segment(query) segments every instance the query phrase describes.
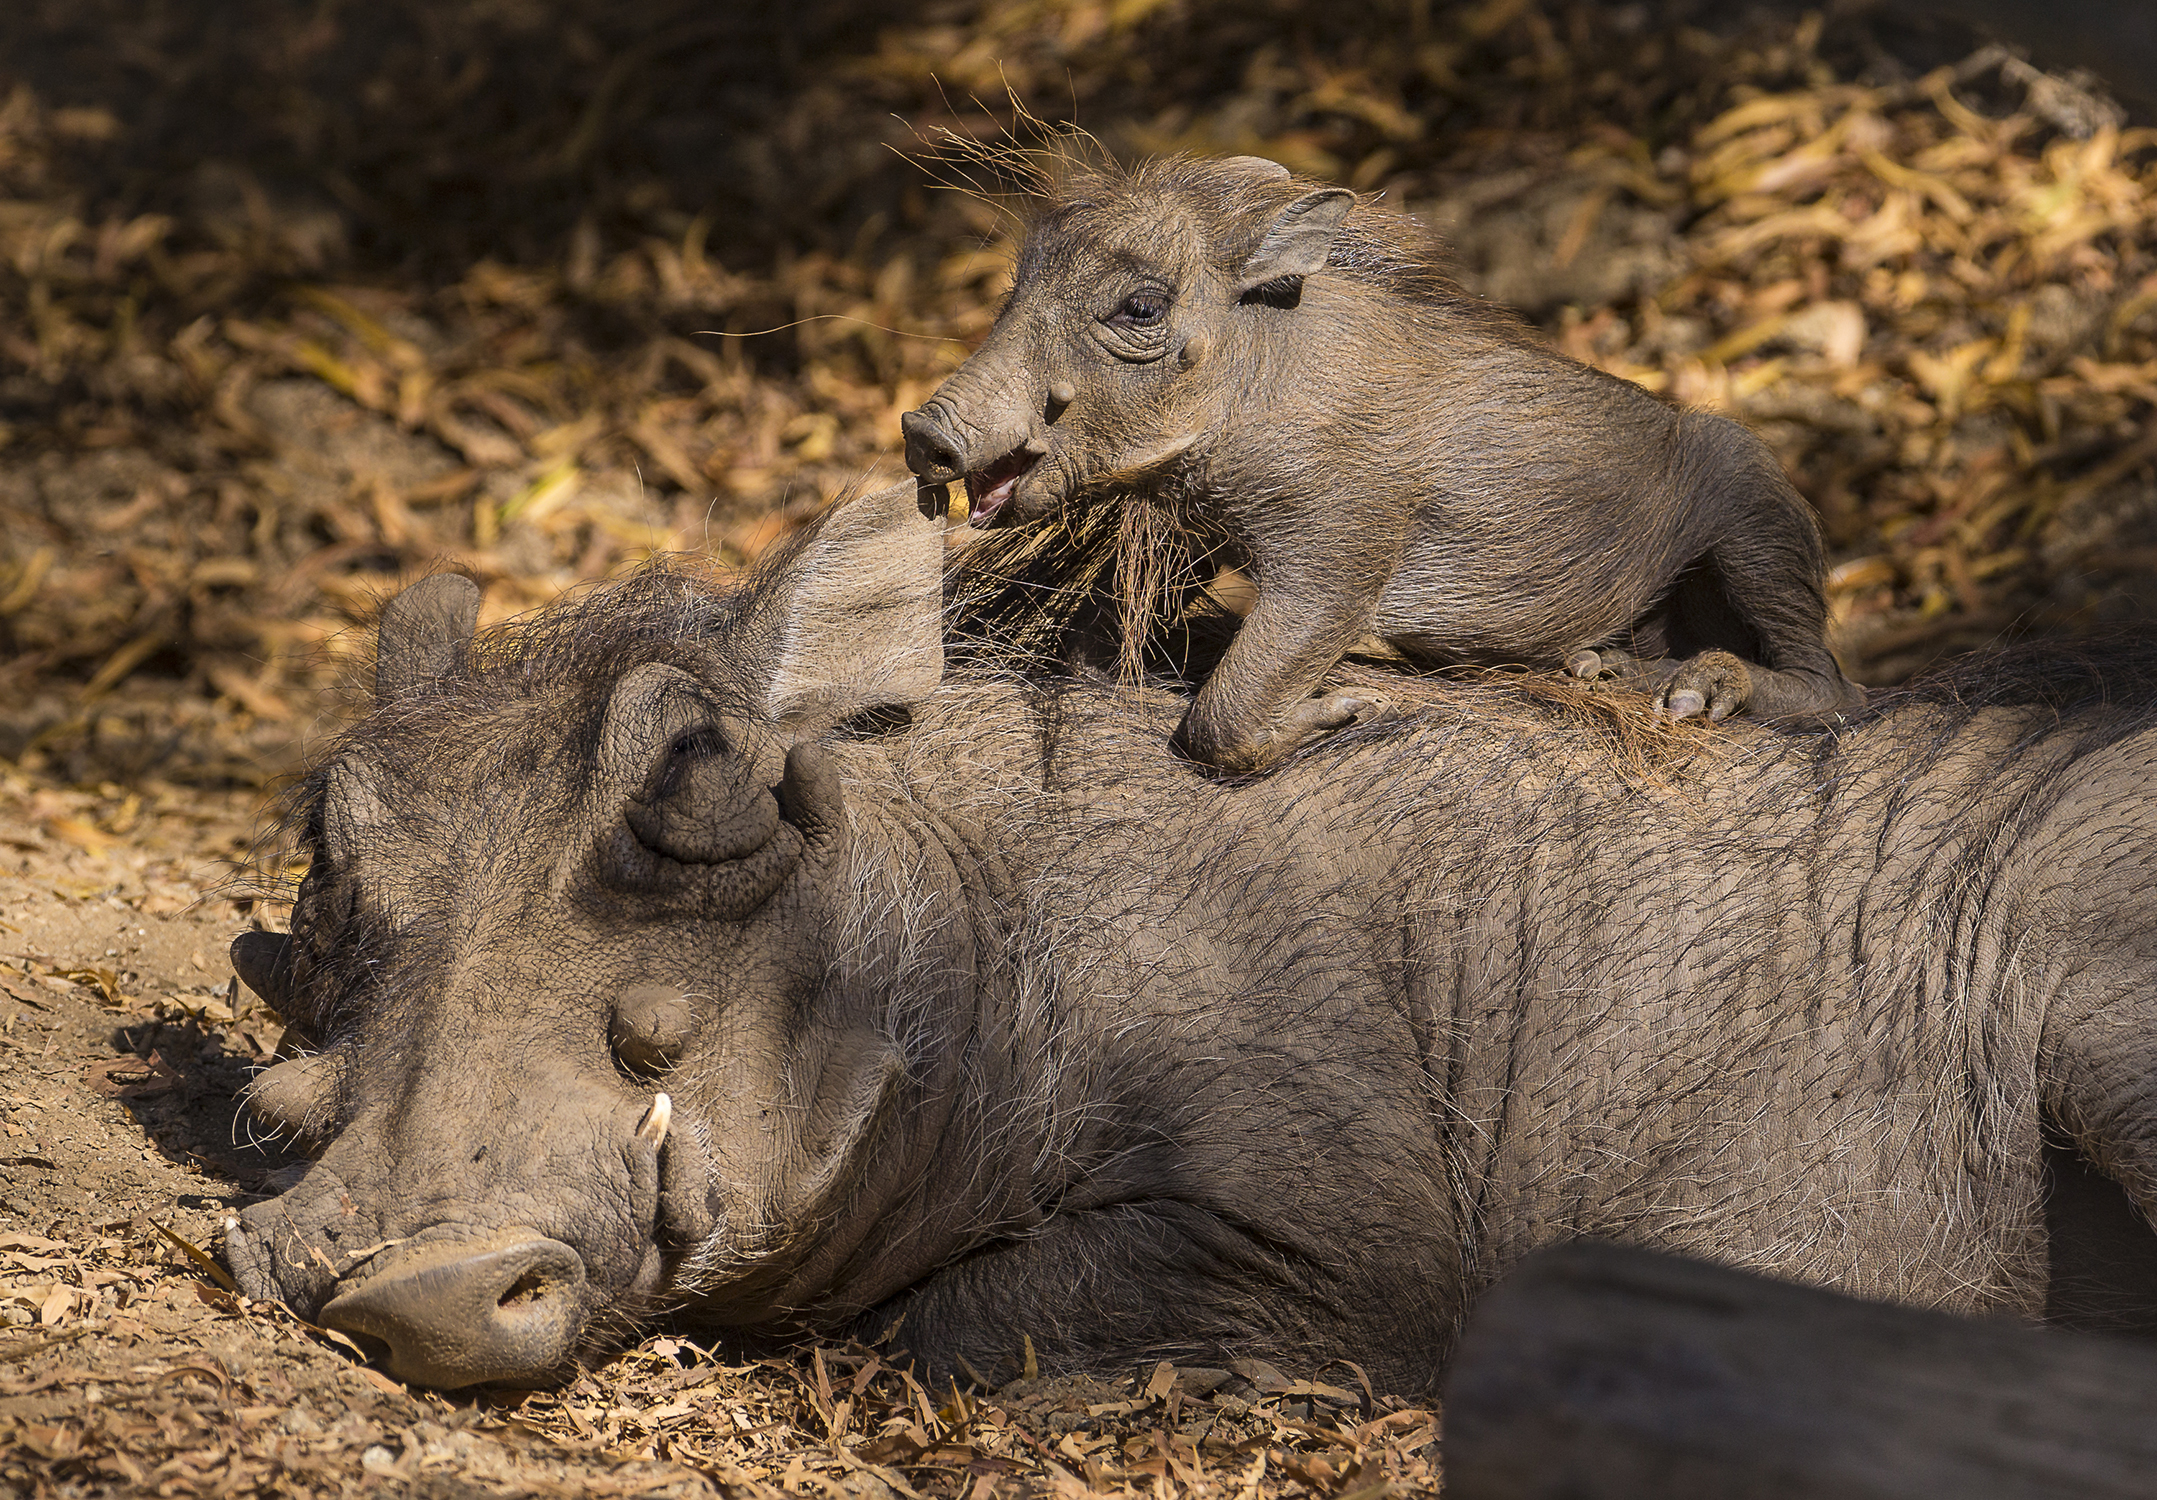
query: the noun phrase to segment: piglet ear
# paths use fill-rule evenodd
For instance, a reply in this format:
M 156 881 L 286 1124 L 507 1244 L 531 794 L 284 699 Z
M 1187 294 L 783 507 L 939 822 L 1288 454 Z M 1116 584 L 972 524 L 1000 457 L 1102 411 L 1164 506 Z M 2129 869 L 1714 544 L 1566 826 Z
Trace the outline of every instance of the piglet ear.
M 918 703 L 934 691 L 942 677 L 942 591 L 943 527 L 920 511 L 910 482 L 841 502 L 799 533 L 762 569 L 746 634 L 767 663 L 760 707 L 786 740 L 798 743 L 871 708 Z
M 379 625 L 376 666 L 376 697 L 384 703 L 454 669 L 474 636 L 481 596 L 473 581 L 458 574 L 440 574 L 420 580 L 399 593 L 384 607 Z
M 1336 231 L 1356 202 L 1355 194 L 1345 189 L 1325 188 L 1301 196 L 1282 210 L 1268 227 L 1258 247 L 1238 274 L 1237 292 L 1240 297 L 1268 284 L 1312 275 L 1324 268 Z

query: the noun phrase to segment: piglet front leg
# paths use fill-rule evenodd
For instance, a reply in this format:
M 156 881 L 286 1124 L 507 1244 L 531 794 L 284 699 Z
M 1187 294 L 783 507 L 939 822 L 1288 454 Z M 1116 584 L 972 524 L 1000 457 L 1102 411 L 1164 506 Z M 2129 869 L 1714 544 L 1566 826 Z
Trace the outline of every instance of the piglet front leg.
M 1369 629 L 1376 601 L 1334 591 L 1317 591 L 1261 582 L 1258 601 L 1194 700 L 1172 742 L 1181 754 L 1220 771 L 1241 774 L 1265 771 L 1315 736 L 1345 726 L 1374 707 L 1373 699 L 1348 693 L 1317 693 L 1319 681 Z

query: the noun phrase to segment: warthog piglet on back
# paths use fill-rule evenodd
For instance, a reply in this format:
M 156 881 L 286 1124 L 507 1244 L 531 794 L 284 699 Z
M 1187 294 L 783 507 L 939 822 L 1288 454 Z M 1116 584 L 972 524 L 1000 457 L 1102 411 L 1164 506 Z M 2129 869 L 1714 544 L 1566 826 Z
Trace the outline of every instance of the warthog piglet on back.
M 1824 644 L 1823 551 L 1813 516 L 1762 442 L 1726 418 L 1681 409 L 1547 348 L 1521 322 L 1451 281 L 1417 222 L 1250 158 L 1153 160 L 1130 170 L 1072 167 L 1039 207 L 1017 262 L 1013 292 L 983 346 L 903 423 L 908 463 L 927 492 L 963 480 L 974 526 L 1050 516 L 1087 486 L 1132 486 L 1255 577 L 1257 603 L 1176 733 L 1187 754 L 1227 770 L 1262 769 L 1312 734 L 1348 722 L 1364 705 L 1348 695 L 1311 696 L 1321 675 L 1373 632 L 1410 656 L 1444 662 L 1543 665 L 1636 677 L 1671 715 L 1818 716 L 1862 703 Z
M 319 1155 L 300 1182 L 229 1223 L 225 1248 L 242 1289 L 381 1347 L 399 1376 L 441 1385 L 538 1381 L 662 1308 L 759 1337 L 888 1332 L 937 1372 L 1016 1375 L 1026 1339 L 1049 1368 L 1352 1358 L 1383 1391 L 1429 1388 L 1470 1296 L 1538 1244 L 1603 1235 L 1922 1304 L 2035 1311 L 2047 1295 L 2041 1130 L 2049 1123 L 2140 1204 L 2157 1210 L 2157 734 L 2146 679 L 2076 703 L 1986 707 L 1974 691 L 1892 701 L 1848 729 L 1708 740 L 1669 784 L 1627 782 L 1592 736 L 1521 694 L 1402 677 L 1393 712 L 1248 783 L 1195 779 L 1165 744 L 1183 699 L 1154 690 L 940 668 L 939 530 L 902 487 L 836 512 L 738 593 L 657 571 L 475 638 L 476 589 L 445 577 L 400 595 L 383 622 L 378 709 L 342 739 L 301 791 L 307 870 L 288 938 L 247 934 L 236 961 L 320 1049 L 265 1073 L 251 1108 Z

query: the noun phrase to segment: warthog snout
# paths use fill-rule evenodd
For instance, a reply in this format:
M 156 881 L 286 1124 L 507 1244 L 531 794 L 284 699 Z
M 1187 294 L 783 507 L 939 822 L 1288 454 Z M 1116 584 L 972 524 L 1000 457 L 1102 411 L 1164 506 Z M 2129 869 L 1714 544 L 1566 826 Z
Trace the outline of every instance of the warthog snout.
M 585 1273 L 580 1256 L 564 1243 L 520 1227 L 484 1239 L 391 1248 L 378 1269 L 359 1285 L 332 1298 L 319 1315 L 324 1326 L 386 1345 L 388 1369 L 402 1380 L 443 1388 L 490 1383 L 538 1382 L 568 1361 L 582 1328 Z
M 952 483 L 963 477 L 965 460 L 962 443 L 926 407 L 906 413 L 901 420 L 907 466 L 922 483 Z
M 963 480 L 968 494 L 970 524 L 978 528 L 990 525 L 1016 496 L 1018 485 L 1050 453 L 1049 444 L 1017 408 L 1003 412 L 1003 419 L 978 427 L 959 419 L 952 404 L 941 394 L 901 418 L 907 463 L 925 492 Z M 1069 402 L 1069 390 L 1060 387 L 1061 405 L 1053 398 L 1048 409 L 1059 414 Z

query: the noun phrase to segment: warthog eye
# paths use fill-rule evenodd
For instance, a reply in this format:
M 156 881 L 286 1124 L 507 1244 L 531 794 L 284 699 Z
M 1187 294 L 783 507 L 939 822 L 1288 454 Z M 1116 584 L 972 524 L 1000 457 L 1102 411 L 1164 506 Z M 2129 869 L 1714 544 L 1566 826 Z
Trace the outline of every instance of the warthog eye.
M 669 778 L 681 774 L 681 769 L 697 761 L 723 755 L 728 748 L 724 739 L 714 726 L 700 725 L 677 734 L 668 747 L 668 769 L 666 774 Z
M 1159 291 L 1139 291 L 1131 294 L 1124 299 L 1117 309 L 1106 321 L 1115 326 L 1129 328 L 1143 328 L 1158 325 L 1166 318 L 1169 306 L 1169 298 Z

